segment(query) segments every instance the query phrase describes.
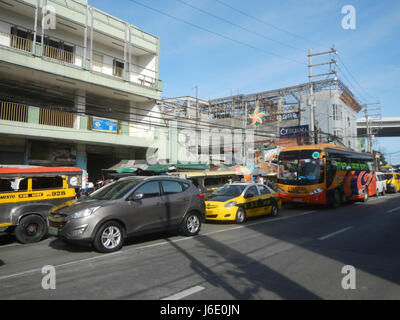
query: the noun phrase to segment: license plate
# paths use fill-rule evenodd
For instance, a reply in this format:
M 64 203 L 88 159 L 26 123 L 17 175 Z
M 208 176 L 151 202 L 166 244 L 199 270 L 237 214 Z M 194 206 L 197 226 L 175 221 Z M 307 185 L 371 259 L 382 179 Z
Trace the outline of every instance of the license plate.
M 48 230 L 48 234 L 54 236 L 58 236 L 58 229 L 54 227 L 49 227 Z
M 293 198 L 293 201 L 296 202 L 303 202 L 303 199 L 301 198 Z

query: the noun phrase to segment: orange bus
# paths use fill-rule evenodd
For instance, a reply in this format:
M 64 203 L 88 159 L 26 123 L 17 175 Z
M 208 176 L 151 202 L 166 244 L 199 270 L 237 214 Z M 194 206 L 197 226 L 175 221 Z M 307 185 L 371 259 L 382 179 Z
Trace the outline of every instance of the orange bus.
M 321 144 L 317 145 L 301 146 L 290 148 L 286 148 L 280 152 L 278 163 L 278 171 L 277 190 L 284 202 L 298 203 L 322 204 L 337 207 L 346 201 L 359 201 L 366 202 L 370 196 L 376 195 L 376 178 L 374 166 L 374 159 L 372 155 L 365 153 L 358 153 L 343 147 L 336 146 L 331 144 Z

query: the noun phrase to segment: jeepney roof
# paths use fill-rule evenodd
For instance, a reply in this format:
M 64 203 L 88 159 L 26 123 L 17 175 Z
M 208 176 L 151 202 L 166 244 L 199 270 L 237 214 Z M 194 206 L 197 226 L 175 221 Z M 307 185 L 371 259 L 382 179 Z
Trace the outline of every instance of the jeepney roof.
M 46 176 L 63 175 L 82 174 L 83 170 L 79 168 L 73 167 L 46 167 L 24 166 L 0 166 L 0 177 L 3 178 L 27 177 L 38 176 Z

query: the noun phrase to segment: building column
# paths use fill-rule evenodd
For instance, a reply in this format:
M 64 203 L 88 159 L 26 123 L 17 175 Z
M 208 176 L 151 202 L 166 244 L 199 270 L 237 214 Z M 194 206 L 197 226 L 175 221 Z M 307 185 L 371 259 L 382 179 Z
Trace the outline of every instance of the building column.
M 76 148 L 76 166 L 82 169 L 83 170 L 82 179 L 82 188 L 84 189 L 86 188 L 87 166 L 87 162 L 86 145 L 82 144 L 78 144 Z
M 81 124 L 80 122 L 82 117 L 85 115 L 86 111 L 86 92 L 82 90 L 78 90 L 75 92 L 74 101 L 74 105 L 73 112 L 78 115 L 75 117 L 74 128 L 75 129 L 79 130 L 81 128 Z

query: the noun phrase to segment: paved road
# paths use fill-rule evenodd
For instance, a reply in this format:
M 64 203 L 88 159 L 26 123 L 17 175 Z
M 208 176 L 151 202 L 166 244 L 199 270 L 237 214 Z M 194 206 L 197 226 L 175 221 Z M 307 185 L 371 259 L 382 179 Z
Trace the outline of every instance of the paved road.
M 33 245 L 19 245 L 7 236 L 0 237 L 0 299 L 197 299 L 365 299 L 400 299 L 400 195 L 392 194 L 385 197 L 372 199 L 367 203 L 349 204 L 337 209 L 325 209 L 309 207 L 284 208 L 278 218 L 260 218 L 248 221 L 244 225 L 224 224 L 204 224 L 200 235 L 189 239 L 173 233 L 136 238 L 129 240 L 121 251 L 106 255 L 98 254 L 90 249 L 68 245 L 53 237 Z M 53 265 L 56 271 L 56 290 L 44 290 L 41 285 L 44 276 L 41 272 L 44 265 Z M 342 268 L 347 265 L 354 266 L 356 289 L 343 290 L 341 283 L 343 279 Z

